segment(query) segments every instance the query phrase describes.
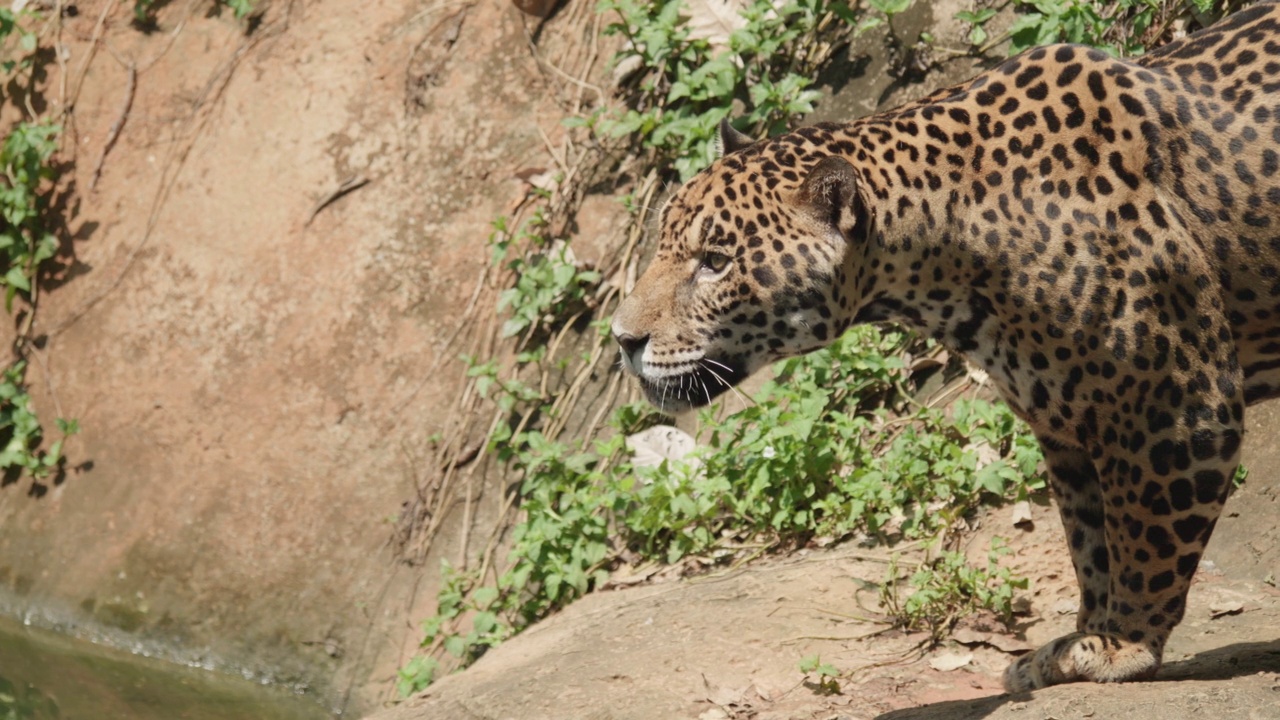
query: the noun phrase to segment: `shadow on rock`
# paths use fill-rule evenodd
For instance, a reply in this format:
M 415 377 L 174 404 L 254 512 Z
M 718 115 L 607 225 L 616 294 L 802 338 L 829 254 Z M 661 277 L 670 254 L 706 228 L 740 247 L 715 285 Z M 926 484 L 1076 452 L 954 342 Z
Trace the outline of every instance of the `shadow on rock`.
M 1267 642 L 1237 643 L 1199 653 L 1188 659 L 1165 664 L 1154 682 L 1185 680 L 1223 680 L 1257 674 L 1261 672 L 1280 672 L 1280 639 Z
M 1194 682 L 1202 687 L 1206 683 L 1280 672 L 1280 639 L 1267 642 L 1236 643 L 1200 653 L 1188 659 L 1166 664 L 1153 681 L 1118 685 L 1099 685 L 1080 683 L 1055 687 L 1034 693 L 1007 694 L 977 699 L 941 702 L 919 707 L 893 711 L 877 716 L 875 720 L 979 720 L 984 718 L 1007 717 L 1030 708 L 1056 709 L 1065 700 L 1082 708 L 1089 704 L 1104 707 L 1111 701 L 1142 704 L 1146 695 L 1176 700 L 1175 695 L 1169 692 L 1171 683 Z M 1009 712 L 998 712 L 1006 707 Z
M 1028 698 L 1028 694 L 1012 695 L 1004 694 L 996 696 L 969 700 L 940 702 L 921 707 L 898 710 L 877 716 L 876 720 L 976 720 L 987 717 L 1008 702 L 1015 700 L 1024 700 Z

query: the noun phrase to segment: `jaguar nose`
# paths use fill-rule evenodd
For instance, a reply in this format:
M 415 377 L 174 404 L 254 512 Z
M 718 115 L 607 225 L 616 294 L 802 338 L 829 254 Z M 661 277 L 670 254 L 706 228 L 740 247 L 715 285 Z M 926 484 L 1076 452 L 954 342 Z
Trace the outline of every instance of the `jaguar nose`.
M 614 332 L 614 338 L 621 348 L 623 352 L 627 357 L 632 358 L 639 357 L 643 351 L 649 339 L 648 335 L 639 336 L 624 332 Z

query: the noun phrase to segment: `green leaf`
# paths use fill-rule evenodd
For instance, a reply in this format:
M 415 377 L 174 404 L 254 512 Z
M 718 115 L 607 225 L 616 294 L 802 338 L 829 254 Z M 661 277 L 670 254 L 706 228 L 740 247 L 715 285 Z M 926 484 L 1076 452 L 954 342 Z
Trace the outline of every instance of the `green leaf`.
M 911 5 L 911 0 L 867 0 L 871 6 L 891 17 L 904 11 Z
M 472 599 L 476 606 L 482 609 L 486 608 L 490 605 L 498 598 L 499 594 L 498 588 L 491 586 L 484 586 L 475 590 L 472 595 Z
M 861 21 L 856 27 L 854 32 L 856 36 L 860 36 L 867 31 L 876 28 L 884 23 L 884 19 L 878 16 L 868 16 Z
M 451 635 L 444 640 L 444 650 L 455 657 L 462 658 L 466 650 L 466 642 L 460 635 Z
M 4 282 L 8 285 L 23 291 L 30 291 L 30 278 L 18 267 L 13 267 L 4 275 Z
M 962 22 L 976 24 L 980 24 L 984 23 L 996 14 L 996 10 L 989 8 L 984 8 L 976 11 L 961 11 L 956 13 L 954 17 Z
M 497 619 L 493 612 L 480 612 L 475 617 L 473 621 L 473 628 L 475 632 L 481 635 L 485 635 L 491 633 L 497 625 Z
M 432 684 L 438 664 L 434 658 L 419 656 L 414 658 L 403 668 L 398 671 L 397 692 L 403 697 L 407 697 L 427 687 Z

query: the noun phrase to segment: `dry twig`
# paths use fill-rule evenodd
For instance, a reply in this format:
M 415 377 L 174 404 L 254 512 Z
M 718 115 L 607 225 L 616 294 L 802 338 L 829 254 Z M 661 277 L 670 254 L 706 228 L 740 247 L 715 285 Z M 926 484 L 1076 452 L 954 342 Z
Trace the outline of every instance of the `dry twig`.
M 73 110 L 98 47 L 105 21 L 111 10 L 119 4 L 111 1 L 103 2 L 103 7 L 96 22 L 85 57 L 81 64 L 77 80 L 69 100 L 65 102 L 61 110 L 64 116 L 70 114 Z
M 93 172 L 89 187 L 91 191 L 95 189 L 100 178 L 107 155 L 116 143 L 126 121 L 135 95 L 137 80 L 137 68 L 131 61 L 127 66 L 127 78 L 124 96 L 116 119 L 110 128 L 100 156 Z
M 366 176 L 356 175 L 346 179 L 336 188 L 320 199 L 311 210 L 304 226 L 309 226 L 318 214 L 326 207 L 342 197 L 368 184 L 370 181 Z

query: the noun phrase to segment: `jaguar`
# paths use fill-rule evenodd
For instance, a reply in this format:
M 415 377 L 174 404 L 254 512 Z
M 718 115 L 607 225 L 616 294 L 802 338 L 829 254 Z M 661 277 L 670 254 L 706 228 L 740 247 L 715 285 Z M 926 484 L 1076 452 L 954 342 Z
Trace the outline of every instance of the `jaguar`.
M 1076 630 L 1013 662 L 1004 675 L 1007 690 L 1022 691 L 1070 681 L 1118 682 L 1150 678 L 1160 667 L 1166 639 L 1184 616 L 1187 593 L 1239 466 L 1245 407 L 1280 393 L 1280 2 L 1261 2 L 1137 59 L 1119 59 L 1085 46 L 1062 44 L 1031 49 L 966 82 L 889 111 L 842 124 L 823 123 L 759 141 L 721 123 L 721 157 L 678 189 L 662 209 L 655 256 L 611 321 L 623 364 L 653 404 L 670 413 L 704 405 L 766 364 L 826 346 L 854 324 L 896 321 L 952 349 L 986 372 L 1001 396 L 1037 437 L 1067 538 L 1080 593 Z

